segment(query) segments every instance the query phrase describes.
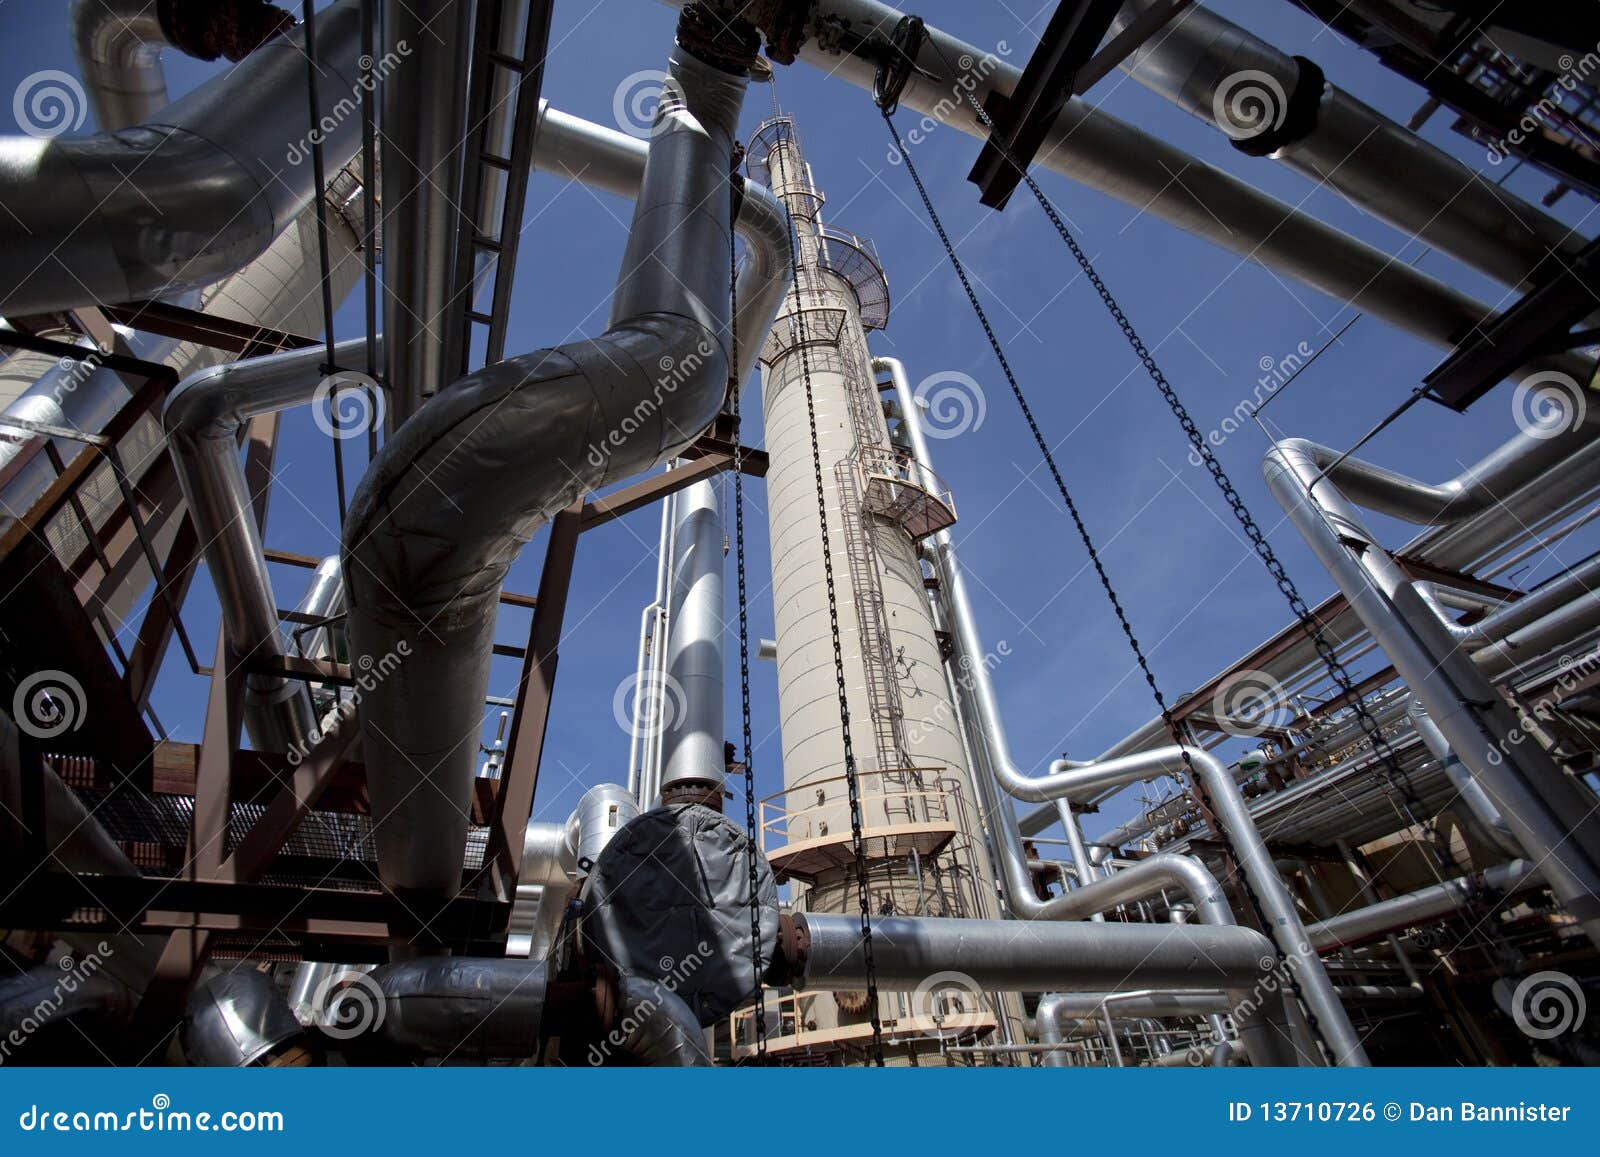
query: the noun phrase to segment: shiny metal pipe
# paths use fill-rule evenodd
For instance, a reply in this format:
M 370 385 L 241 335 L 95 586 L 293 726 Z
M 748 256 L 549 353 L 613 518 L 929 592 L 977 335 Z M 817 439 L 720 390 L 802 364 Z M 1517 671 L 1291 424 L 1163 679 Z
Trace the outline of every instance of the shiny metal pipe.
M 382 24 L 386 56 L 404 62 L 381 85 L 383 108 L 379 126 L 384 282 L 385 379 L 392 399 L 386 418 L 391 433 L 460 373 L 462 350 L 454 347 L 458 329 L 450 324 L 450 315 L 469 307 L 456 293 L 467 287 L 455 285 L 458 249 L 475 206 L 461 205 L 468 77 L 473 38 L 473 1 L 467 0 L 384 0 Z
M 1040 145 L 1038 164 L 1215 244 L 1241 258 L 1286 275 L 1445 349 L 1490 316 L 1490 308 L 1380 251 L 1261 192 L 1249 185 L 1084 101 L 1068 101 Z M 1009 50 L 986 51 L 932 27 L 900 98 L 901 108 L 923 114 L 929 131 L 943 124 L 984 141 L 989 131 L 966 110 L 964 85 L 979 102 L 1012 93 L 1021 77 L 1020 68 L 1000 58 Z M 811 11 L 809 36 L 798 57 L 828 74 L 870 92 L 876 73 L 876 53 L 845 54 L 818 45 L 838 43 L 831 30 L 846 26 L 852 34 L 885 42 L 905 14 L 877 0 L 820 0 Z M 951 77 L 948 62 L 969 62 L 966 73 Z M 686 0 L 664 0 L 679 7 Z
M 77 64 L 99 131 L 112 132 L 147 121 L 168 104 L 168 95 L 159 60 L 160 51 L 171 44 L 157 14 L 159 6 L 151 0 L 74 0 L 69 17 Z
M 544 522 L 585 494 L 639 473 L 683 450 L 715 417 L 726 391 L 731 205 L 727 184 L 746 79 L 702 63 L 679 49 L 665 81 L 608 330 L 598 338 L 517 357 L 465 376 L 412 417 L 388 440 L 362 480 L 345 523 L 344 552 L 352 654 L 385 654 L 405 640 L 413 656 L 368 694 L 363 705 L 363 741 L 383 880 L 390 886 L 453 892 L 460 884 L 470 788 L 482 723 L 499 587 L 521 547 Z
M 672 579 L 665 681 L 650 689 L 656 696 L 654 725 L 661 729 L 663 748 L 659 791 L 673 785 L 695 785 L 720 790 L 725 780 L 724 675 L 724 560 L 726 539 L 715 486 L 710 480 L 698 482 L 681 493 L 677 519 L 677 551 Z
M 1331 479 L 1318 480 L 1321 472 L 1314 449 L 1296 439 L 1275 444 L 1261 467 L 1269 488 L 1407 685 L 1423 702 L 1436 726 L 1503 815 L 1520 845 L 1540 864 L 1553 891 L 1594 942 L 1600 943 L 1600 868 L 1588 849 L 1592 803 L 1584 806 L 1581 786 L 1570 783 L 1537 741 L 1519 733 L 1517 716 L 1466 656 L 1460 653 L 1432 610 L 1418 596 L 1406 576 L 1379 545 Z
M 209 572 L 217 591 L 225 634 L 232 656 L 239 662 L 280 659 L 288 654 L 236 438 L 250 419 L 311 402 L 322 387 L 326 349 L 318 346 L 217 366 L 189 377 L 170 393 L 162 418 L 178 479 L 195 524 Z M 304 682 L 280 676 L 252 674 L 247 677 L 246 722 L 256 747 L 279 752 L 308 742 L 315 721 Z M 365 338 L 337 344 L 335 356 L 345 363 L 365 355 Z
M 1316 75 L 1317 93 L 1297 94 L 1303 78 L 1297 60 L 1206 7 L 1190 6 L 1136 50 L 1121 66 L 1132 79 L 1245 145 L 1274 129 L 1272 158 L 1396 228 L 1510 286 L 1523 285 L 1537 268 L 1573 255 L 1584 245 L 1584 237 L 1336 86 Z M 1285 123 L 1291 106 L 1304 98 L 1315 108 L 1314 121 L 1300 128 Z M 1259 120 L 1242 121 L 1229 111 L 1252 97 L 1260 101 Z M 1150 0 L 1138 0 L 1117 18 L 1124 27 Z
M 1519 859 L 1495 866 L 1473 876 L 1453 879 L 1309 925 L 1306 930 L 1313 946 L 1321 951 L 1359 943 L 1417 924 L 1426 923 L 1468 907 L 1486 889 L 1503 894 L 1507 898 L 1544 885 L 1545 881 L 1539 866 L 1528 860 Z
M 0 313 L 18 315 L 163 296 L 210 283 L 252 261 L 311 204 L 316 189 L 309 146 L 313 128 L 306 98 L 308 61 L 302 29 L 264 45 L 239 64 L 163 110 L 154 121 L 121 132 L 85 138 L 0 137 L 0 201 L 8 208 L 0 228 Z M 357 99 L 361 0 L 342 0 L 316 17 L 321 118 L 316 128 L 330 172 L 352 160 L 359 146 L 360 117 L 348 112 Z
M 1200 991 L 1190 992 L 1149 989 L 1114 992 L 1053 992 L 1040 997 L 1035 1016 L 1035 1036 L 1040 1045 L 1059 1046 L 1071 1035 L 1091 1034 L 1104 1028 L 1100 1017 L 1192 1018 L 1231 1012 L 1231 1000 L 1221 991 Z M 1066 1054 L 1057 1049 L 1045 1053 L 1042 1063 L 1045 1067 L 1068 1067 Z
M 1438 760 L 1484 837 L 1507 854 L 1516 857 L 1524 854 L 1524 850 L 1507 824 L 1503 815 L 1483 787 L 1466 769 L 1438 728 L 1428 716 L 1426 708 L 1421 698 L 1412 697 L 1407 713 L 1414 728 L 1432 755 Z
M 741 386 L 748 380 L 790 281 L 793 262 L 787 215 L 775 195 L 766 187 L 746 179 L 734 228 L 745 243 L 748 259 L 737 278 L 737 329 L 741 337 L 736 376 Z M 533 171 L 560 174 L 588 187 L 630 198 L 636 198 L 644 171 L 649 143 L 614 129 L 567 114 L 542 99 L 533 152 Z
M 1228 993 L 1241 1037 L 1258 1065 L 1298 1063 L 1289 1037 L 1281 984 L 1274 982 L 1278 963 L 1271 941 L 1256 931 L 1238 926 L 1107 924 L 937 918 L 880 917 L 873 920 L 874 974 L 883 989 L 911 991 L 938 972 L 961 972 L 981 989 L 998 991 L 1119 990 L 1136 978 L 1140 988 L 1218 989 Z M 863 987 L 867 978 L 859 920 L 854 916 L 796 913 L 809 939 L 804 973 L 796 988 L 838 991 Z

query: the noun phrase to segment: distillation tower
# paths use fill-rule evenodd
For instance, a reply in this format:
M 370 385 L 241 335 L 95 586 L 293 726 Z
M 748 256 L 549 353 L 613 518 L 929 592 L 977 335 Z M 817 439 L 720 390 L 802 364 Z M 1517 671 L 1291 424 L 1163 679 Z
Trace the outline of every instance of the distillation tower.
M 763 831 L 774 870 L 792 882 L 797 909 L 852 914 L 858 906 L 838 682 L 829 609 L 830 590 L 836 602 L 845 699 L 862 800 L 862 831 L 872 915 L 998 916 L 993 876 L 981 836 L 983 818 L 944 670 L 943 645 L 931 614 L 917 542 L 955 520 L 949 496 L 922 487 L 908 457 L 892 445 L 865 335 L 888 322 L 889 296 L 885 275 L 869 242 L 822 222 L 823 199 L 801 151 L 792 117 L 780 114 L 759 126 L 746 153 L 749 172 L 784 201 L 795 235 L 795 280 L 761 353 L 765 437 L 771 463 L 767 477 L 784 791 L 764 806 Z M 870 1031 L 864 991 L 801 997 L 793 1015 L 794 1045 L 847 1045 Z M 886 993 L 879 998 L 883 1021 L 914 1026 L 942 1016 L 943 1004 Z M 818 471 L 831 557 L 820 550 Z M 992 1028 L 986 1012 L 967 1007 L 961 1014 Z

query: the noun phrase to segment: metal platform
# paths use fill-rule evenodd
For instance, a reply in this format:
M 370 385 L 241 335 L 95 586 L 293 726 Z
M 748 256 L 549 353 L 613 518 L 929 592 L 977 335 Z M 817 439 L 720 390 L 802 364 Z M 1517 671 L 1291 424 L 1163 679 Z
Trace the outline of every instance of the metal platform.
M 818 244 L 817 263 L 820 267 L 832 271 L 849 283 L 857 299 L 863 327 L 868 331 L 886 327 L 890 312 L 890 297 L 886 277 L 875 249 L 871 242 L 852 233 L 829 226 L 817 226 L 816 235 Z
M 861 475 L 865 506 L 869 512 L 899 525 L 915 542 L 954 525 L 957 519 L 951 493 L 938 478 L 905 454 L 879 448 L 865 448 L 860 453 L 858 464 Z

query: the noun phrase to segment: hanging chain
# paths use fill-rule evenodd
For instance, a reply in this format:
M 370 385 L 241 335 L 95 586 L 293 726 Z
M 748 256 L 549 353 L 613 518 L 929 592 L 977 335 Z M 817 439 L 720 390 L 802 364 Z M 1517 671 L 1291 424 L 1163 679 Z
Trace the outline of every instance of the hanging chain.
M 787 198 L 783 198 L 791 247 L 797 266 L 793 283 L 795 340 L 800 355 L 818 507 L 821 552 L 826 589 L 847 788 L 864 969 L 867 977 L 867 1005 L 870 1017 L 874 1063 L 879 1067 L 885 1066 L 878 996 L 859 780 L 850 727 L 850 713 L 844 669 L 836 587 L 827 519 L 822 465 L 803 302 L 800 295 L 798 260 L 798 232 Z
M 754 991 L 756 995 L 755 1023 L 757 1064 L 767 1060 L 767 1045 L 758 890 L 759 873 L 758 862 L 759 835 L 753 768 L 747 583 L 744 529 L 743 474 L 743 448 L 741 428 L 741 399 L 743 383 L 738 373 L 739 353 L 736 243 L 731 225 L 739 210 L 741 186 L 736 173 L 730 183 L 732 199 L 729 237 L 730 305 L 729 322 L 730 342 L 728 390 L 733 443 L 733 472 L 743 759 L 745 780 L 745 814 L 747 841 L 747 864 Z
M 1039 425 L 993 329 L 892 118 L 886 111 L 884 120 L 927 213 L 964 290 L 1068 512 L 1139 669 L 1152 694 L 1166 728 L 1179 748 L 1185 771 L 1185 785 L 1211 816 L 1220 837 L 1231 846 L 1202 779 L 1196 772 L 1183 731 L 1173 715 L 1117 593 Z M 1297 997 L 1310 1030 L 1320 1036 L 1317 1019 L 1300 997 L 1299 986 L 1282 949 L 1275 946 L 1287 988 Z M 1247 898 L 1265 928 L 1273 927 L 1242 864 L 1237 876 Z
M 995 123 L 970 91 L 965 98 L 1008 162 L 1015 167 L 1065 244 L 1184 431 L 1188 443 L 1196 451 L 1246 535 L 1336 685 L 1349 703 L 1367 740 L 1382 763 L 1380 773 L 1406 818 L 1414 825 L 1422 824 L 1411 804 L 1415 802 L 1408 779 L 1396 755 L 1358 690 L 1355 682 L 1246 505 L 1175 390 L 1089 258 L 1052 203 L 1028 171 L 995 135 Z M 935 43 L 935 50 L 949 68 L 950 63 Z

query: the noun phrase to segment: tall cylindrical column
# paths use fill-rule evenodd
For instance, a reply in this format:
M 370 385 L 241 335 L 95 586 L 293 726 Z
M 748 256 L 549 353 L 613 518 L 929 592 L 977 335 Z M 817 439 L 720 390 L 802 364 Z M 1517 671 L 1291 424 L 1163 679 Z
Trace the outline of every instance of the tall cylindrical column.
M 916 483 L 891 446 L 866 343 L 866 331 L 887 321 L 887 285 L 869 244 L 820 222 L 823 198 L 813 183 L 788 117 L 763 124 L 749 148 L 752 168 L 785 201 L 796 233 L 796 282 L 762 351 L 765 436 L 770 463 L 767 481 L 785 793 L 767 836 L 774 869 L 797 884 L 797 904 L 811 912 L 854 913 L 857 898 L 830 599 L 837 611 L 844 695 L 860 788 L 872 915 L 900 913 L 987 918 L 997 913 L 994 886 L 981 841 L 978 800 L 966 762 L 915 542 L 927 530 L 881 497 L 888 492 L 917 499 Z M 803 1013 L 810 1037 L 858 1038 L 868 1015 L 862 993 L 812 999 Z M 909 1007 L 906 995 L 884 993 L 882 1016 L 913 1024 L 928 1011 Z M 825 515 L 830 557 L 824 564 L 821 519 Z

